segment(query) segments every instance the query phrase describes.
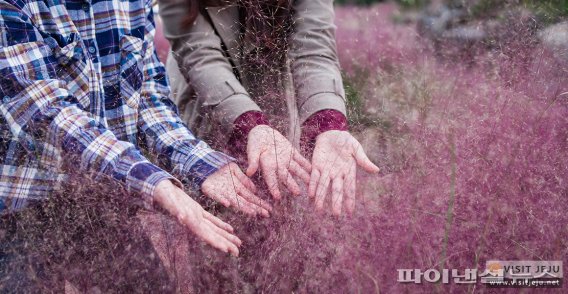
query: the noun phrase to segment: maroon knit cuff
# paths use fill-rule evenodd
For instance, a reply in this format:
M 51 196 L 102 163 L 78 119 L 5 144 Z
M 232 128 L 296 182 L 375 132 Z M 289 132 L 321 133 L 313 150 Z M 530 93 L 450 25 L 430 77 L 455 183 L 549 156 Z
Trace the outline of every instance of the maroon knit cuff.
M 304 150 L 311 152 L 315 146 L 316 137 L 320 134 L 327 131 L 333 130 L 348 131 L 348 122 L 346 116 L 339 111 L 331 109 L 327 109 L 319 111 L 312 115 L 303 123 L 302 128 L 301 144 Z
M 266 116 L 262 112 L 258 111 L 249 111 L 242 114 L 234 121 L 233 126 L 233 130 L 229 140 L 228 145 L 230 150 L 233 155 L 237 156 L 242 155 L 246 155 L 246 148 L 248 139 L 248 135 L 253 128 L 259 125 L 270 125 L 268 120 Z

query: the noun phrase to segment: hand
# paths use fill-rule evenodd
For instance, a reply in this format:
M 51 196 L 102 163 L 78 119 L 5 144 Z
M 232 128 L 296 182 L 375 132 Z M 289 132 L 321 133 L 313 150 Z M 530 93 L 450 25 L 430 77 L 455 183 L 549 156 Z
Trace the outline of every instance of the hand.
M 201 187 L 202 192 L 207 196 L 217 201 L 226 207 L 232 207 L 240 211 L 253 216 L 260 214 L 267 217 L 272 209 L 270 205 L 255 195 L 256 189 L 254 184 L 240 169 L 235 163 L 229 163 L 207 178 L 203 183 Z
M 246 172 L 249 177 L 255 174 L 260 166 L 262 173 L 264 179 L 272 196 L 277 200 L 281 199 L 281 193 L 279 187 L 279 182 L 283 183 L 293 195 L 299 195 L 301 191 L 299 186 L 292 174 L 300 178 L 308 185 L 310 178 L 309 173 L 311 169 L 311 163 L 300 154 L 282 134 L 267 125 L 259 125 L 252 129 L 248 136 L 247 149 L 248 161 L 249 165 Z
M 233 234 L 234 230 L 231 226 L 203 209 L 203 208 L 181 189 L 174 185 L 168 180 L 164 180 L 158 184 L 154 192 L 154 201 L 178 220 L 183 225 L 200 238 L 215 248 L 227 253 L 230 253 L 235 256 L 239 255 L 238 247 L 242 244 L 241 240 Z
M 312 160 L 312 171 L 308 189 L 308 193 L 311 198 L 315 198 L 315 205 L 317 210 L 323 209 L 324 203 L 330 183 L 332 188 L 332 210 L 335 215 L 340 215 L 342 212 L 343 201 L 345 196 L 345 207 L 349 213 L 353 213 L 355 206 L 356 184 L 356 173 L 358 165 L 368 172 L 375 173 L 379 172 L 379 168 L 370 161 L 366 155 L 361 145 L 352 135 L 345 131 L 334 131 L 325 132 L 321 134 L 316 138 L 316 142 Z

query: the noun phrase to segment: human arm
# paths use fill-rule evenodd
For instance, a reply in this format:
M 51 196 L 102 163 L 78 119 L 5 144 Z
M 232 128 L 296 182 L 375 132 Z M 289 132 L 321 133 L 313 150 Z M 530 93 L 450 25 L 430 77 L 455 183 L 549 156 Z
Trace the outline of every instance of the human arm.
M 2 32 L 0 43 L 0 93 L 3 98 L 0 107 L 0 112 L 10 129 L 13 138 L 17 139 L 32 160 L 36 161 L 40 169 L 59 172 L 62 162 L 75 160 L 77 169 L 68 172 L 88 171 L 110 176 L 122 183 L 131 194 L 142 195 L 145 199 L 150 199 L 156 184 L 162 180 L 173 177 L 148 161 L 130 142 L 121 141 L 105 125 L 104 118 L 92 113 L 88 109 L 102 99 L 102 94 L 97 81 L 96 70 L 88 57 L 82 42 L 76 32 L 58 31 L 67 26 L 72 22 L 66 14 L 50 18 L 47 10 L 39 13 L 16 1 L 0 1 L 0 25 Z M 55 23 L 48 33 L 42 25 L 43 17 Z M 11 164 L 28 164 L 25 162 L 15 162 Z
M 249 94 L 241 84 L 234 71 L 229 57 L 225 55 L 222 42 L 209 20 L 200 13 L 192 24 L 185 23 L 188 11 L 187 0 L 160 0 L 160 15 L 163 21 L 165 37 L 170 41 L 172 54 L 176 61 L 182 75 L 196 93 L 199 100 L 197 104 L 212 117 L 215 122 L 220 124 L 225 131 L 230 132 L 236 119 L 241 115 L 250 111 L 262 111 L 252 99 Z M 226 46 L 235 46 L 233 43 Z
M 175 110 L 175 106 L 168 97 L 169 93 L 164 67 L 159 61 L 155 53 L 153 45 L 154 28 L 153 17 L 150 12 L 147 21 L 145 38 L 148 47 L 144 59 L 144 81 L 142 85 L 139 113 L 139 127 L 149 150 L 152 154 L 156 154 L 160 165 L 189 184 L 195 189 L 200 189 L 205 195 L 214 199 L 226 206 L 231 206 L 250 215 L 261 214 L 267 216 L 270 206 L 255 195 L 255 187 L 236 165 L 229 163 L 234 160 L 223 153 L 213 150 L 204 142 L 195 137 L 191 132 L 181 121 Z
M 302 144 L 313 150 L 312 167 L 308 191 L 309 196 L 313 198 L 317 209 L 323 209 L 325 198 L 330 195 L 332 212 L 337 215 L 341 214 L 344 206 L 348 212 L 353 212 L 355 205 L 357 165 L 369 172 L 378 172 L 378 168 L 366 156 L 359 142 L 348 131 L 345 107 L 345 96 L 336 49 L 333 0 L 297 0 L 295 4 L 295 24 L 291 47 L 292 70 L 302 125 Z M 330 184 L 332 188 L 330 194 L 328 191 Z
M 209 111 L 214 120 L 220 123 L 226 132 L 230 134 L 229 146 L 237 154 L 248 154 L 250 168 L 247 173 L 250 177 L 261 166 L 263 177 L 269 186 L 272 194 L 277 200 L 281 197 L 278 185 L 279 180 L 295 194 L 299 194 L 298 185 L 293 178 L 289 177 L 290 172 L 296 165 L 290 163 L 290 154 L 297 153 L 289 142 L 277 131 L 269 127 L 268 121 L 237 79 L 227 56 L 225 56 L 221 41 L 217 35 L 212 24 L 200 13 L 193 24 L 182 29 L 182 19 L 186 16 L 187 8 L 185 1 L 163 1 L 160 12 L 164 22 L 166 35 L 172 44 L 173 55 L 177 62 L 182 73 L 197 93 L 197 99 L 203 100 L 197 104 L 205 106 L 203 111 Z M 277 148 L 266 148 L 273 145 Z

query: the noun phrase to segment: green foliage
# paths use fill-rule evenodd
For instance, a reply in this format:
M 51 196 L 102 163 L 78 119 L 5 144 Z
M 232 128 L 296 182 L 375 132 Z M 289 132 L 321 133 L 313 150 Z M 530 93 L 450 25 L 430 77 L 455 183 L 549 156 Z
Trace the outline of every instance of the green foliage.
M 562 18 L 568 17 L 568 0 L 544 0 L 540 1 L 532 0 L 524 0 L 523 3 L 524 5 L 535 13 L 538 18 L 546 22 L 553 22 L 558 20 Z
M 363 100 L 357 86 L 354 85 L 352 81 L 348 78 L 344 76 L 344 84 L 347 106 L 348 119 L 350 125 L 359 125 L 364 124 L 363 122 L 367 120 L 364 113 L 364 109 Z
M 505 1 L 493 0 L 483 0 L 481 1 L 480 1 L 470 9 L 469 13 L 474 17 L 478 17 L 490 15 L 505 5 L 506 3 Z
M 564 17 L 568 17 L 568 0 L 510 0 L 506 1 L 498 0 L 483 0 L 471 7 L 470 14 L 474 17 L 479 17 L 491 15 L 498 11 L 502 8 L 510 6 L 511 7 L 519 5 L 519 4 L 528 9 L 534 12 L 539 19 L 546 22 L 552 22 Z
M 361 79 L 361 75 L 365 76 L 369 75 L 366 73 L 361 73 L 355 76 L 358 78 L 351 78 L 344 75 L 344 84 L 346 99 L 348 124 L 356 129 L 370 127 L 379 127 L 384 129 L 389 127 L 389 124 L 385 121 L 374 118 L 365 111 L 365 98 L 363 93 L 358 90 L 363 88 L 362 82 L 357 82 L 357 80 L 362 81 L 366 81 L 369 77 Z
M 395 0 L 395 3 L 396 2 L 402 6 L 408 8 L 413 8 L 422 7 L 427 4 L 430 0 Z M 375 3 L 384 2 L 386 1 L 384 0 L 336 0 L 335 3 L 341 5 L 349 4 L 352 5 L 370 5 Z
M 397 0 L 396 2 L 400 4 L 401 6 L 409 8 L 416 8 L 423 7 L 428 4 L 429 1 L 427 0 Z
M 342 5 L 346 4 L 357 5 L 368 5 L 373 4 L 379 2 L 384 2 L 381 0 L 336 0 L 335 3 L 338 4 Z
M 520 4 L 534 11 L 539 16 L 549 18 L 555 18 L 568 16 L 568 0 L 481 0 L 471 7 L 470 13 L 475 16 L 490 15 L 498 9 L 508 5 L 516 5 Z M 430 0 L 393 0 L 404 8 L 418 8 L 423 7 L 429 4 Z M 336 0 L 335 3 L 341 5 L 349 4 L 352 5 L 369 5 L 381 2 L 387 2 L 384 0 Z M 444 0 L 451 5 L 463 5 L 464 0 Z

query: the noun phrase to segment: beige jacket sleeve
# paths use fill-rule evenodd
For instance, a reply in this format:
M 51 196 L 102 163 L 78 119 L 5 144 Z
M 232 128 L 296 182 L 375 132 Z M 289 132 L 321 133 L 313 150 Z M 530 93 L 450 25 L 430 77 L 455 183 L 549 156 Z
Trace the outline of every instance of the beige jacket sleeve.
M 212 109 L 212 116 L 226 128 L 230 129 L 237 117 L 248 111 L 260 111 L 259 107 L 252 99 L 236 77 L 228 58 L 223 53 L 220 39 L 216 34 L 211 24 L 200 14 L 192 26 L 182 26 L 184 19 L 187 15 L 187 5 L 185 0 L 159 0 L 159 12 L 164 24 L 164 35 L 170 42 L 173 54 L 185 79 L 196 92 L 199 100 L 198 104 Z
M 260 109 L 234 75 L 228 57 L 224 55 L 220 39 L 207 19 L 200 14 L 192 26 L 181 26 L 187 14 L 186 0 L 159 0 L 161 18 L 164 24 L 164 34 L 171 44 L 173 53 L 183 75 L 198 94 L 201 105 L 212 107 L 213 115 L 222 125 L 230 127 L 236 118 L 245 112 Z M 318 111 L 326 109 L 335 109 L 345 114 L 345 97 L 336 49 L 333 0 L 296 0 L 294 4 L 294 27 L 290 42 L 290 64 L 301 123 Z
M 291 68 L 296 94 L 297 103 L 299 107 L 300 122 L 302 123 L 313 114 L 323 109 L 334 109 L 346 114 L 345 99 L 345 93 L 338 60 L 335 36 L 336 27 L 334 23 L 334 13 L 333 0 L 298 0 L 294 2 L 295 18 L 295 26 L 291 37 L 290 52 Z

